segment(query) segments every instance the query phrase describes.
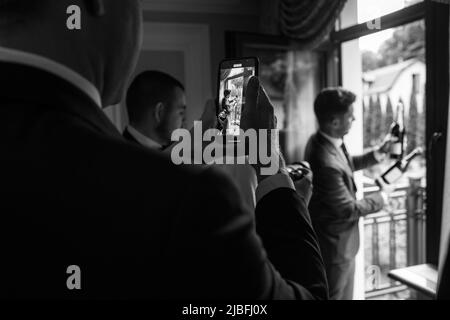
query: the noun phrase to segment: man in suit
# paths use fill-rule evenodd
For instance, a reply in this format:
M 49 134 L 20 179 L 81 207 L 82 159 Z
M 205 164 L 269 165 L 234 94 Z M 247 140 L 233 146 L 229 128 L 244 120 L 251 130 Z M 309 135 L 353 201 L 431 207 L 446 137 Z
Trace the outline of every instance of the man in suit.
M 230 180 L 210 167 L 173 165 L 169 158 L 159 152 L 126 142 L 100 108 L 120 102 L 137 60 L 142 37 L 142 9 L 140 0 L 61 0 L 55 1 L 1 0 L 0 6 L 0 107 L 2 156 L 0 160 L 1 185 L 0 194 L 0 249 L 2 253 L 0 298 L 204 298 L 327 299 L 327 285 L 320 251 L 304 200 L 296 194 L 282 164 L 278 173 L 271 176 L 259 176 L 257 215 L 262 219 L 258 226 L 260 237 L 255 233 L 254 212 L 243 209 L 238 192 Z M 244 128 L 274 128 L 273 108 L 256 79 L 250 80 L 248 92 L 248 109 L 243 116 Z M 81 9 L 81 29 L 71 29 L 66 26 L 67 10 L 74 5 Z M 254 164 L 259 174 L 261 165 Z
M 182 128 L 185 120 L 186 104 L 186 99 L 183 85 L 176 79 L 165 73 L 157 71 L 145 71 L 137 76 L 133 81 L 127 92 L 127 107 L 130 123 L 125 130 L 123 135 L 127 140 L 141 144 L 150 148 L 163 149 L 171 144 L 171 136 L 173 131 L 177 129 Z
M 171 148 L 176 144 L 171 142 L 171 136 L 174 130 L 184 127 L 186 108 L 186 99 L 184 86 L 175 78 L 165 73 L 157 71 L 144 71 L 133 80 L 127 92 L 126 102 L 130 123 L 123 132 L 124 138 L 131 142 L 153 149 L 163 151 L 167 154 L 171 153 Z M 249 165 L 222 164 L 215 166 L 229 175 L 238 187 L 244 203 L 251 208 L 255 208 L 256 175 L 253 168 Z M 215 110 L 215 105 L 212 101 L 208 101 L 201 119 L 203 131 L 217 126 L 217 118 Z
M 377 193 L 362 200 L 356 200 L 356 187 L 353 177 L 353 172 L 377 164 L 389 149 L 389 139 L 380 147 L 375 150 L 360 156 L 350 156 L 347 151 L 343 139 L 349 131 L 354 120 L 353 107 L 356 98 L 354 94 L 341 88 L 329 88 L 323 90 L 315 100 L 314 109 L 319 125 L 319 131 L 309 139 L 305 153 L 306 160 L 310 163 L 313 173 L 313 194 L 309 206 L 313 223 L 318 236 L 327 272 L 331 299 L 352 299 L 355 261 L 355 256 L 359 247 L 359 237 L 358 222 L 360 217 L 381 210 L 384 204 L 384 200 L 381 194 Z

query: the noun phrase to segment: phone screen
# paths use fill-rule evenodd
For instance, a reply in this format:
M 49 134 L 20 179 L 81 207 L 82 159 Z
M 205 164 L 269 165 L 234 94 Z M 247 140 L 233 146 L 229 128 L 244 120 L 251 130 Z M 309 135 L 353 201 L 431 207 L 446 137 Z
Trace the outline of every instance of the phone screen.
M 218 98 L 219 96 L 218 111 L 218 120 L 219 126 L 223 135 L 238 136 L 240 133 L 240 126 L 242 110 L 245 108 L 246 89 L 250 78 L 258 75 L 258 62 L 257 58 L 242 58 L 244 59 L 230 60 L 225 60 L 221 62 L 219 71 Z

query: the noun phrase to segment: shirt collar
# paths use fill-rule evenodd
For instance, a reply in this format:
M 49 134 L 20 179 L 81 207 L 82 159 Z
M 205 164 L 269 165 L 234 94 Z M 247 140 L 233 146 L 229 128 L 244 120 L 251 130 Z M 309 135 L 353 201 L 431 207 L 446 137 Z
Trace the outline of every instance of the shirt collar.
M 78 73 L 67 67 L 57 62 L 45 57 L 36 54 L 8 48 L 0 47 L 0 61 L 25 65 L 43 70 L 53 74 L 67 81 L 85 93 L 101 108 L 102 104 L 100 94 L 97 88 L 89 81 Z
M 342 145 L 343 143 L 343 139 L 341 138 L 337 138 L 331 137 L 331 136 L 327 134 L 322 131 L 319 131 L 321 135 L 331 142 L 335 147 L 339 149 Z
M 162 149 L 162 145 L 150 138 L 144 135 L 130 125 L 128 125 L 127 129 L 128 131 L 140 144 L 149 148 L 156 149 Z

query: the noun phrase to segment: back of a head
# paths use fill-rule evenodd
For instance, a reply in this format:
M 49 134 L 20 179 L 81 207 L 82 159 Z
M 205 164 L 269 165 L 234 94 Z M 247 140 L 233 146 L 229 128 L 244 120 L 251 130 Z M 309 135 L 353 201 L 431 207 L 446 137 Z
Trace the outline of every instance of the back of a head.
M 333 120 L 334 117 L 341 115 L 347 112 L 350 106 L 354 103 L 356 99 L 356 95 L 349 91 L 339 87 L 330 87 L 322 90 L 316 98 L 314 104 L 314 111 L 318 121 L 320 125 L 325 124 Z
M 0 0 L 0 46 L 25 52 L 36 54 L 57 62 L 81 75 L 93 84 L 100 91 L 103 107 L 119 103 L 123 98 L 128 81 L 132 74 L 137 62 L 141 46 L 143 17 L 141 0 L 113 1 L 97 0 Z
M 133 81 L 128 90 L 126 101 L 128 113 L 130 120 L 130 122 L 135 123 L 140 121 L 150 109 L 160 102 L 165 103 L 170 103 L 174 96 L 176 87 L 184 91 L 184 86 L 175 78 L 163 72 L 151 70 L 140 73 Z

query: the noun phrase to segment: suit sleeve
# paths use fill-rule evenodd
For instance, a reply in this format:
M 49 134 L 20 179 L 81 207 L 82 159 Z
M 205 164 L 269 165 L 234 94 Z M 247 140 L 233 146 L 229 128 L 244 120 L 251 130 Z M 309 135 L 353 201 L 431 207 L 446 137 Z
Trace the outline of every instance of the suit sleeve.
M 335 210 L 332 210 L 338 215 L 338 219 L 344 221 L 353 220 L 357 220 L 362 216 L 379 211 L 383 208 L 384 201 L 380 193 L 375 193 L 361 200 L 356 200 L 350 192 L 345 184 L 342 174 L 336 169 L 331 167 L 325 167 L 320 169 L 320 173 L 317 174 L 317 184 L 313 187 L 321 189 L 320 193 L 322 197 L 320 200 L 324 203 L 332 205 Z
M 167 280 L 167 290 L 173 290 L 170 295 L 182 298 L 199 299 L 222 299 L 226 298 L 249 299 L 322 299 L 326 297 L 326 289 L 318 289 L 324 286 L 325 277 L 313 281 L 297 282 L 307 277 L 301 278 L 283 274 L 284 269 L 277 270 L 269 260 L 260 238 L 256 234 L 254 213 L 245 209 L 235 186 L 224 175 L 210 174 L 208 170 L 197 178 L 186 192 L 186 197 L 178 200 L 184 209 L 170 225 L 173 226 L 172 235 L 166 250 L 167 265 L 172 266 L 173 277 Z M 300 231 L 296 240 L 300 252 L 307 252 L 301 248 L 309 245 L 309 237 Z M 310 258 L 303 269 L 314 270 L 319 265 L 309 265 Z M 291 201 L 290 205 L 299 206 L 299 199 Z M 294 198 L 294 194 L 288 193 L 285 198 Z M 299 212 L 301 208 L 292 208 L 291 212 Z M 268 202 L 273 201 L 268 194 Z
M 374 151 L 370 151 L 362 155 L 352 157 L 352 161 L 356 172 L 357 171 L 358 171 L 369 167 L 377 164 L 378 162 L 375 157 Z
M 268 254 L 269 259 L 280 273 L 284 277 L 297 283 L 308 289 L 313 296 L 319 298 L 328 298 L 328 290 L 325 269 L 317 237 L 313 229 L 305 200 L 293 189 L 285 188 L 280 188 L 269 193 L 258 202 L 256 209 L 256 228 L 258 235 L 262 238 L 263 244 Z M 301 291 L 300 287 L 297 291 Z

